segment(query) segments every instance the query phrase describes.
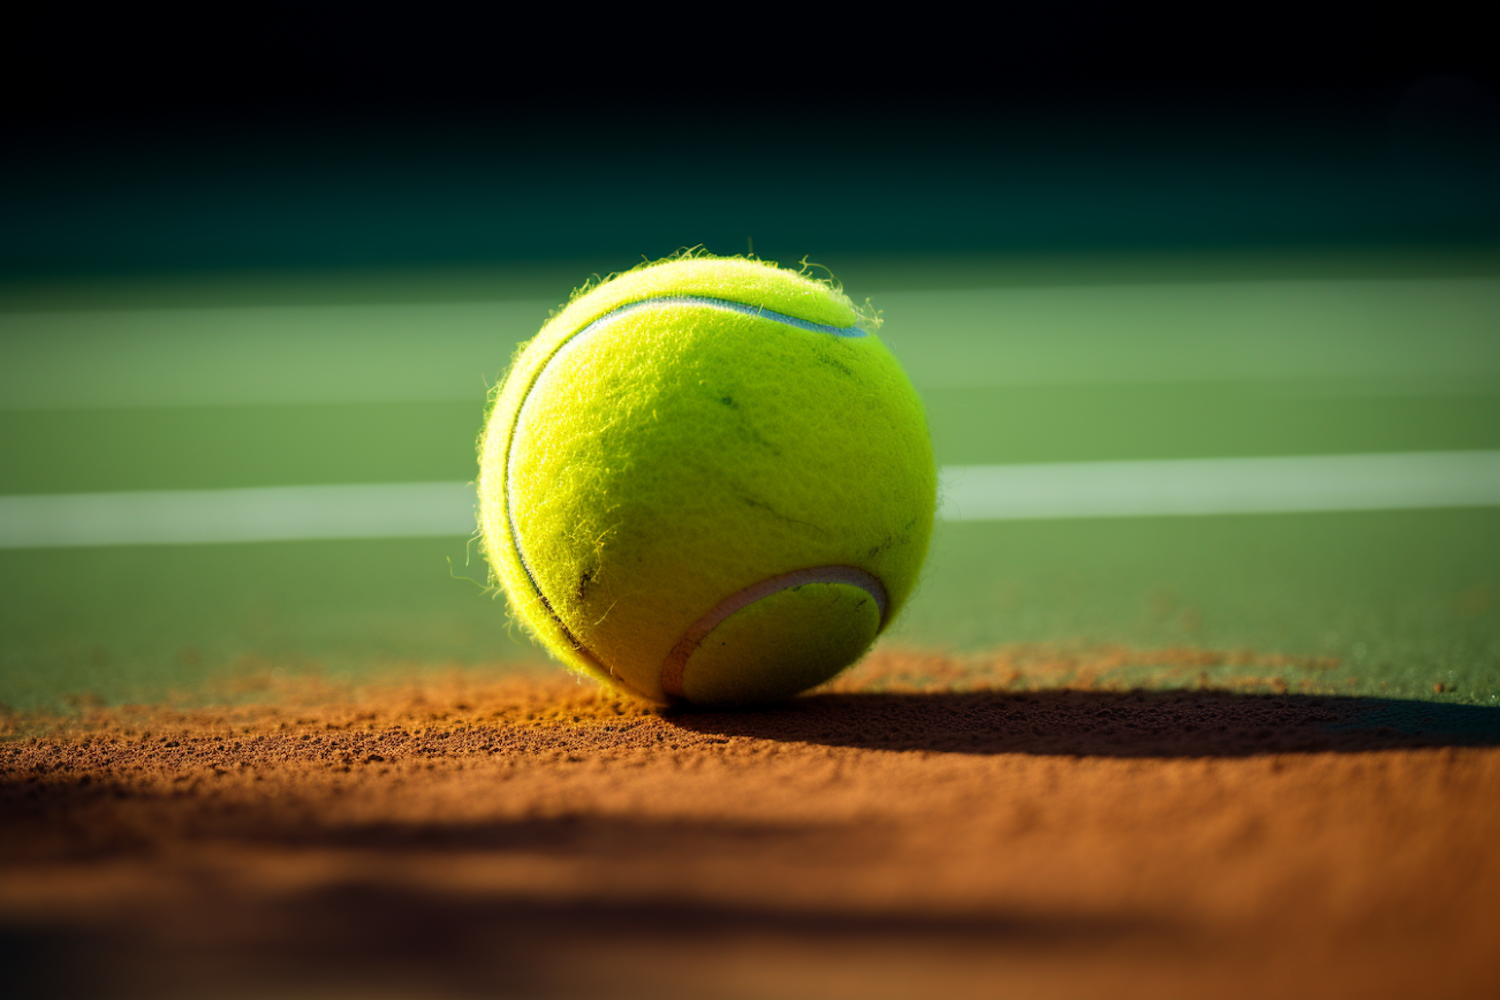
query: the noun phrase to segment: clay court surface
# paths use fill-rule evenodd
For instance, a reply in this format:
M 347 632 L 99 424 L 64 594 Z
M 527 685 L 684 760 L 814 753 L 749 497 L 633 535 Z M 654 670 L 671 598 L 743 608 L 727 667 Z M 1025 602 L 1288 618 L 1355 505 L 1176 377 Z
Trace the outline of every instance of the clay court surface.
M 1084 680 L 1066 688 L 1032 689 L 1047 656 L 1033 649 L 978 664 L 883 651 L 828 689 L 769 711 L 710 714 L 659 712 L 540 667 L 347 685 L 262 678 L 257 699 L 234 708 L 81 707 L 71 715 L 10 714 L 0 756 L 0 913 L 14 996 L 355 996 L 898 997 L 1125 996 L 1495 997 L 1500 985 L 1500 748 L 1442 730 L 1453 716 L 1389 720 L 1356 698 L 1215 689 L 1113 690 Z

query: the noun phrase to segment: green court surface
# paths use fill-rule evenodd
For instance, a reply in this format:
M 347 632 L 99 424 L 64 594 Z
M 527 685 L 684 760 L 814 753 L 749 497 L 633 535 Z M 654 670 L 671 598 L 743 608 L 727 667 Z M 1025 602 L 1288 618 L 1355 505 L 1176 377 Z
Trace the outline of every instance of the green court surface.
M 883 332 L 926 399 L 939 460 L 944 466 L 1500 450 L 1500 256 L 1475 253 L 1366 253 L 1251 257 L 831 262 L 852 295 L 883 310 Z M 590 270 L 560 268 L 58 282 L 0 290 L 0 496 L 471 480 L 485 394 L 515 349 Z M 1131 651 L 1105 683 L 1329 691 L 1483 705 L 1500 705 L 1500 507 L 942 522 L 918 597 L 882 643 L 967 657 L 1040 646 L 1080 662 L 1114 647 Z M 542 658 L 482 587 L 476 549 L 458 532 L 444 537 L 0 549 L 0 702 L 16 710 L 144 700 L 253 698 L 277 672 L 356 680 L 394 671 L 519 668 Z M 1078 682 L 1065 668 L 1036 683 Z

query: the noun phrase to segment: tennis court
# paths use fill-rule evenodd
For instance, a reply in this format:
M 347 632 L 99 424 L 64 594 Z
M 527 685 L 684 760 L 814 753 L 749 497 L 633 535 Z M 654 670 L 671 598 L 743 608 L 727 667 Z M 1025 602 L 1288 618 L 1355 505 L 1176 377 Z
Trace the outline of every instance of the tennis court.
M 969 654 L 1020 643 L 1257 651 L 1322 664 L 1279 679 L 1294 688 L 1493 706 L 1500 688 L 1496 508 L 1500 498 L 1500 284 L 1487 257 L 1411 261 L 1368 257 L 1299 262 L 1221 261 L 1215 269 L 1175 261 L 1024 269 L 1003 259 L 951 267 L 972 285 L 941 288 L 945 268 L 862 261 L 871 287 L 848 286 L 884 311 L 884 333 L 925 397 L 943 475 L 943 521 L 919 597 L 886 646 Z M 79 292 L 13 303 L 3 317 L 6 636 L 5 702 L 21 710 L 88 696 L 115 703 L 191 693 L 257 660 L 283 671 L 357 677 L 379 665 L 480 667 L 536 659 L 534 647 L 506 626 L 505 608 L 468 581 L 485 579 L 471 536 L 474 451 L 487 386 L 570 286 L 486 275 L 413 275 L 358 284 L 134 289 L 135 302 L 73 310 Z M 1224 682 L 1264 676 L 1222 666 Z

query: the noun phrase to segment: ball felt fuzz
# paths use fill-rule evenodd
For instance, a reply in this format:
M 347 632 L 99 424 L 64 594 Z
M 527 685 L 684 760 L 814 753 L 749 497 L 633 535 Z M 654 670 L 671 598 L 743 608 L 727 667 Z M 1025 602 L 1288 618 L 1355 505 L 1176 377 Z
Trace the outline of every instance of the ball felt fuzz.
M 554 655 L 576 670 L 658 703 L 749 704 L 782 698 L 822 682 L 860 657 L 910 597 L 927 548 L 936 506 L 936 467 L 920 400 L 895 359 L 840 290 L 801 274 L 753 260 L 695 257 L 644 265 L 577 295 L 520 350 L 493 399 L 480 445 L 479 516 L 485 556 L 517 616 Z

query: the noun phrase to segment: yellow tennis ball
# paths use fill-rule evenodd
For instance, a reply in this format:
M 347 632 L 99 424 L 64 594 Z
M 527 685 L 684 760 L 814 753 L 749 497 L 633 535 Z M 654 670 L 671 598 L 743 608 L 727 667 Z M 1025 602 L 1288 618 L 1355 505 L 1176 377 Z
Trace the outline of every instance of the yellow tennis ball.
M 493 399 L 480 444 L 479 519 L 486 556 L 515 613 L 553 654 L 575 670 L 658 703 L 747 704 L 783 698 L 822 682 L 859 658 L 905 604 L 916 582 L 929 541 L 936 505 L 936 467 L 921 402 L 901 367 L 845 295 L 831 285 L 755 260 L 697 257 L 647 264 L 577 295 L 521 349 Z

